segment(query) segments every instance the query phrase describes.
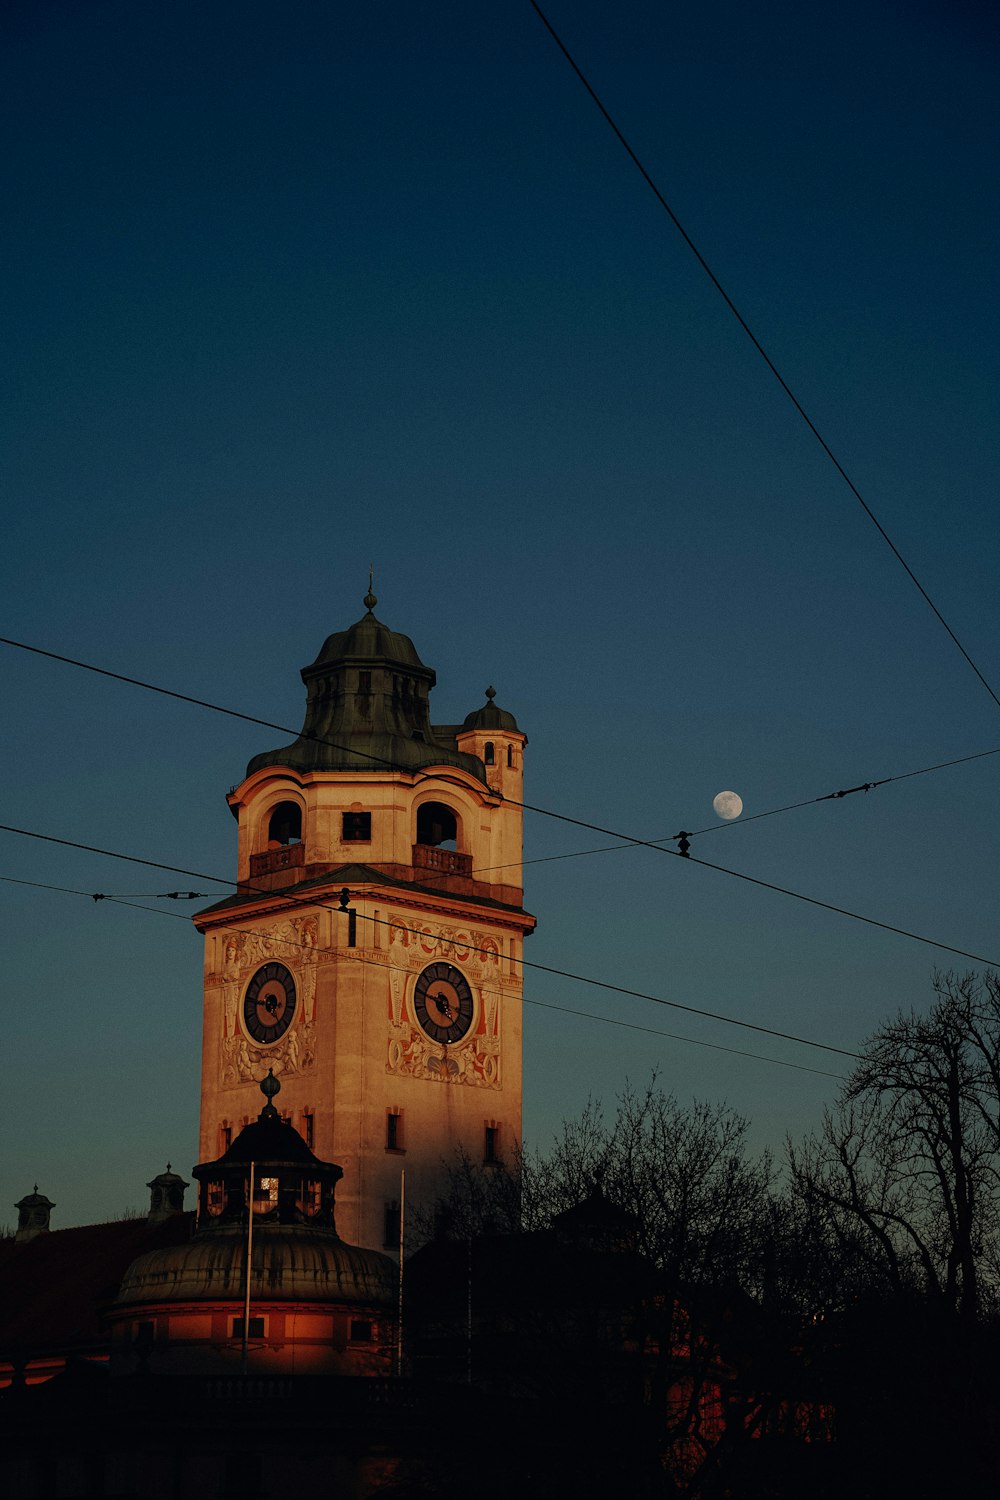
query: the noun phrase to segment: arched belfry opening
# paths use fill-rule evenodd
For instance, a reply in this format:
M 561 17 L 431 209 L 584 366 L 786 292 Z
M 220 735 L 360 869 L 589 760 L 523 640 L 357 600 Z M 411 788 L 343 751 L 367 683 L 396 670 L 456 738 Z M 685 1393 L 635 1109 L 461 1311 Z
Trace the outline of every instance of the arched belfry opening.
M 268 824 L 267 848 L 271 849 L 300 843 L 302 836 L 302 812 L 299 804 L 289 801 L 285 801 L 278 804 L 272 811 Z
M 458 832 L 457 819 L 455 813 L 447 806 L 438 802 L 431 801 L 422 804 L 418 809 L 417 816 L 416 843 L 420 845 L 456 849 Z

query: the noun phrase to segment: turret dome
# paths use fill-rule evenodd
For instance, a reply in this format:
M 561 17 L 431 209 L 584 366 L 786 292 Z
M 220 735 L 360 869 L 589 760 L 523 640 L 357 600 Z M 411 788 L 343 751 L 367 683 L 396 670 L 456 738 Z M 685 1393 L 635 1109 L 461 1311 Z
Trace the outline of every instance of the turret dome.
M 495 703 L 496 691 L 492 686 L 486 689 L 486 702 L 483 706 L 466 716 L 463 725 L 463 730 L 495 730 L 503 732 L 520 733 L 517 722 L 513 714 L 501 708 Z
M 305 719 L 299 738 L 290 745 L 256 755 L 248 764 L 247 776 L 268 766 L 283 766 L 299 772 L 323 770 L 416 771 L 431 765 L 452 765 L 483 781 L 483 765 L 476 756 L 458 750 L 452 736 L 442 737 L 430 722 L 429 696 L 437 675 L 422 662 L 410 638 L 388 627 L 372 613 L 377 600 L 371 592 L 365 598 L 367 613 L 347 629 L 329 634 L 314 661 L 300 672 L 308 692 Z

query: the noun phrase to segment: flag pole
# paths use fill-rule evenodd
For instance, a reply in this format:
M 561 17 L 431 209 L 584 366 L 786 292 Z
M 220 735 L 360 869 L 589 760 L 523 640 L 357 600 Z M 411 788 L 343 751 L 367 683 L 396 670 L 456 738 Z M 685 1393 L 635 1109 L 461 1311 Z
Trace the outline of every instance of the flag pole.
M 255 1164 L 252 1160 L 250 1165 L 246 1257 L 242 1352 L 242 1374 L 245 1378 L 248 1373 L 248 1350 L 251 1286 L 252 1250 L 252 1240 Z

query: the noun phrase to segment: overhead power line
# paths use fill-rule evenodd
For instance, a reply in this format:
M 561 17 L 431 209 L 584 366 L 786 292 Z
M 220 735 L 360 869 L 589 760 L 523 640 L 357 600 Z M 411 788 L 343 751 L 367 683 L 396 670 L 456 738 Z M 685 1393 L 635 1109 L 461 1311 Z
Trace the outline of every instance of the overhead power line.
M 516 961 L 522 968 L 555 976 L 630 998 L 634 998 L 783 1040 L 855 1059 L 858 1055 L 846 1049 L 761 1024 L 748 1021 L 637 990 L 521 957 Z M 31 830 L 0 824 L 0 830 L 20 836 L 138 865 L 208 881 L 231 888 L 241 886 L 247 894 L 290 902 L 296 905 L 339 912 L 345 909 L 313 896 L 297 896 L 291 890 L 275 891 L 204 872 L 192 870 Z M 367 922 L 386 926 L 395 925 L 366 915 Z M 419 928 L 406 929 L 417 936 L 422 935 Z M 485 952 L 469 943 L 470 951 Z M 366 894 L 358 889 L 353 894 Z
M 819 795 L 728 821 L 720 821 L 702 828 L 689 831 L 684 836 L 689 839 L 717 832 L 735 829 L 752 822 L 812 806 L 827 801 L 841 800 L 857 792 L 865 792 L 903 780 L 1000 754 L 1000 746 L 991 749 L 957 757 L 925 767 L 884 777 L 849 788 Z M 531 858 L 499 865 L 474 867 L 472 873 L 480 875 L 504 869 L 577 858 L 636 848 L 636 842 L 629 839 L 623 842 L 587 849 Z M 654 838 L 651 843 L 659 847 L 676 842 L 681 835 L 673 834 Z
M 589 80 L 536 0 L 528 0 L 533 9 L 660 206 L 664 211 L 750 342 L 807 428 L 865 513 L 996 706 L 1000 708 L 1000 698 L 899 550 L 791 387 L 778 368 L 664 195 Z
M 524 1004 L 629 1030 L 682 1042 L 687 1044 L 842 1081 L 844 1075 L 798 1063 L 642 1025 L 619 1018 L 581 1010 L 522 995 L 521 1000 Z M 311 952 L 338 953 L 341 958 L 385 971 L 388 967 L 407 974 L 412 972 L 408 967 L 369 960 L 349 950 L 329 948 L 323 945 L 306 944 L 300 940 L 273 935 L 271 939 L 286 947 L 307 949 Z M 136 910 L 189 923 L 191 919 L 179 913 L 142 905 L 138 901 L 119 896 L 101 896 L 100 899 Z M 34 882 L 7 876 L 0 876 L 2 882 L 73 895 L 94 900 L 94 893 L 79 889 Z M 248 934 L 257 930 L 228 924 L 225 931 Z M 492 991 L 492 987 L 487 984 L 480 987 L 485 991 Z M 363 920 L 376 921 L 362 913 Z M 846 1053 L 854 1059 L 858 1054 Z
M 507 798 L 490 788 L 492 795 L 514 807 L 623 841 L 624 845 L 645 848 L 699 865 L 738 880 L 930 946 L 979 962 L 993 964 L 994 960 L 843 907 L 696 857 L 685 850 L 664 847 L 666 840 L 646 839 L 512 798 Z M 5 637 L 0 637 L 0 643 L 212 711 L 231 717 L 293 735 L 297 732 L 291 728 L 142 680 Z M 385 769 L 420 778 L 420 774 L 411 767 L 403 767 L 382 757 L 341 745 L 322 736 L 303 732 L 300 737 L 368 759 Z M 925 774 L 932 770 L 999 753 L 997 749 L 953 760 L 867 785 L 881 785 L 890 780 Z M 864 785 L 829 794 L 809 800 L 817 802 L 837 799 L 865 789 Z M 698 836 L 694 833 L 671 835 L 671 841 Z M 808 804 L 798 803 L 772 812 L 789 811 Z M 175 867 L 152 865 L 170 870 Z M 549 858 L 577 857 L 566 855 Z

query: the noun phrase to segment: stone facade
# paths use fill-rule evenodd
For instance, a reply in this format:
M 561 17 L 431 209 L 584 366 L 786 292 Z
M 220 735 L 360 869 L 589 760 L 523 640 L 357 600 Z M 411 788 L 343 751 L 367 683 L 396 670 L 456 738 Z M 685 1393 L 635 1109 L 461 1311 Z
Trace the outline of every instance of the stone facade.
M 345 1169 L 337 1212 L 340 1232 L 355 1244 L 394 1249 L 403 1168 L 407 1222 L 431 1207 L 457 1150 L 477 1160 L 513 1153 L 521 1139 L 522 946 L 535 921 L 522 907 L 520 798 L 525 740 L 512 717 L 489 704 L 458 726 L 430 727 L 425 702 L 433 677 L 405 638 L 386 631 L 370 614 L 323 648 L 323 688 L 340 713 L 332 732 L 309 719 L 297 744 L 254 758 L 248 776 L 228 797 L 238 824 L 238 895 L 195 917 L 205 936 L 205 991 L 200 1159 L 216 1157 L 257 1109 L 259 1083 L 269 1068 L 282 1080 L 281 1108 L 314 1151 Z M 369 698 L 382 680 L 396 738 L 372 736 Z M 423 727 L 403 741 L 407 707 L 420 689 Z M 422 763 L 393 765 L 399 742 Z M 340 748 L 359 768 L 329 769 Z M 303 670 L 313 701 L 317 667 Z

